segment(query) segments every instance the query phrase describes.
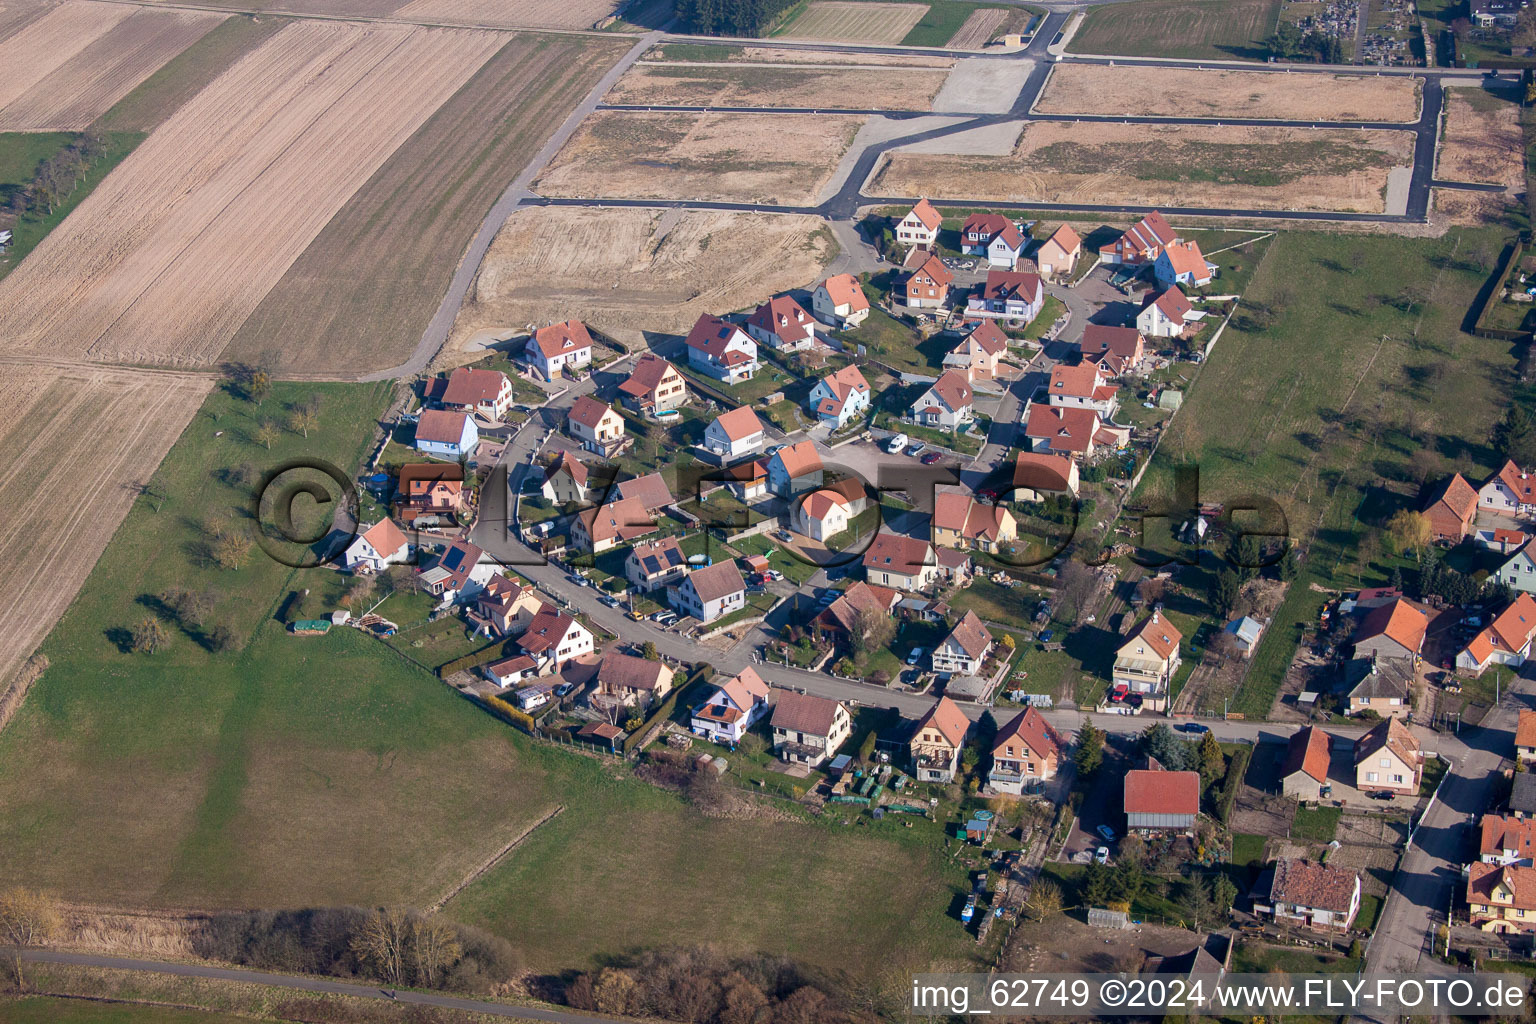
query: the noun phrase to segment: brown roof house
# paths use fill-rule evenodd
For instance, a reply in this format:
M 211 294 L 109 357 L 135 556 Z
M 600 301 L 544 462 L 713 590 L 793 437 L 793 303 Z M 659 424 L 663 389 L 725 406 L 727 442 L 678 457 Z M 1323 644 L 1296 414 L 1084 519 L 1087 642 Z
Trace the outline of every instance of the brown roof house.
M 954 283 L 954 275 L 945 267 L 938 255 L 929 255 L 908 277 L 905 283 L 905 304 L 912 309 L 937 309 L 945 307 L 948 303 L 949 288 Z
M 589 395 L 583 395 L 574 402 L 566 417 L 566 430 L 571 437 L 579 441 L 584 449 L 607 456 L 620 449 L 626 439 L 626 427 L 623 417 L 609 405 Z
M 1135 627 L 1117 650 L 1112 672 L 1112 685 L 1140 695 L 1147 710 L 1160 711 L 1165 710 L 1170 682 L 1181 663 L 1180 645 L 1183 635 L 1158 610 Z
M 512 405 L 514 397 L 510 378 L 498 371 L 460 367 L 450 374 L 439 400 L 444 407 L 455 411 L 480 414 L 494 420 L 500 420 Z
M 1079 490 L 1080 480 L 1077 463 L 1072 458 L 1040 452 L 1022 452 L 1016 458 L 1013 479 L 1013 501 L 1036 502 L 1061 495 L 1076 496 Z
M 709 698 L 693 710 L 690 722 L 692 731 L 717 743 L 734 746 L 768 710 L 769 688 L 753 668 L 749 667 L 716 688 Z
M 1039 786 L 1055 777 L 1067 745 L 1036 708 L 1030 707 L 1007 723 L 996 735 L 992 750 L 992 762 L 988 777 L 988 785 L 997 792 L 1019 795 L 1036 790 Z
M 1364 792 L 1386 792 L 1410 796 L 1416 795 L 1422 778 L 1423 756 L 1417 740 L 1409 729 L 1396 718 L 1386 718 L 1356 742 L 1355 757 L 1356 788 Z
M 943 359 L 943 366 L 963 374 L 968 381 L 989 381 L 997 377 L 1002 359 L 1008 354 L 1008 338 L 993 320 L 987 320 L 980 324 L 960 341 Z
M 672 687 L 673 671 L 661 662 L 609 650 L 603 657 L 596 675 L 598 693 L 614 702 L 627 706 L 645 707 L 665 697 Z
M 991 553 L 1007 547 L 1017 538 L 1017 525 L 1015 519 L 1005 506 L 982 504 L 966 490 L 949 490 L 935 494 L 935 506 L 932 518 L 933 543 L 941 547 L 963 550 L 973 549 Z
M 1193 828 L 1199 812 L 1200 774 L 1194 771 L 1165 771 L 1158 767 L 1128 771 L 1124 783 L 1124 806 L 1129 830 L 1186 831 Z
M 674 608 L 683 614 L 693 616 L 705 624 L 745 608 L 745 583 L 733 561 L 724 561 L 692 570 L 677 586 L 669 589 Z
M 1467 899 L 1470 923 L 1486 932 L 1500 934 L 1528 933 L 1536 930 L 1536 868 L 1513 865 L 1498 865 L 1476 862 L 1468 866 Z
M 913 592 L 922 590 L 935 582 L 939 573 L 938 562 L 932 545 L 928 542 L 893 533 L 880 532 L 865 551 L 863 562 L 866 579 L 870 584 Z
M 815 320 L 792 296 L 779 295 L 760 305 L 746 321 L 747 332 L 758 342 L 781 351 L 798 351 L 811 348 L 815 343 Z
M 962 748 L 971 723 L 959 706 L 946 696 L 939 699 L 918 722 L 909 744 L 909 750 L 917 781 L 946 783 L 954 781 Z
M 806 406 L 820 421 L 833 423 L 836 428 L 841 428 L 861 412 L 869 407 L 872 393 L 869 384 L 856 364 L 849 365 L 817 381 L 808 394 L 806 400 Z
M 1317 930 L 1345 932 L 1351 927 L 1360 907 L 1361 887 L 1359 876 L 1354 872 L 1298 858 L 1284 858 L 1276 862 L 1267 901 L 1254 902 L 1254 914 L 1271 917 L 1276 923 L 1299 925 Z
M 396 513 L 403 522 L 412 523 L 420 516 L 452 516 L 464 507 L 464 495 L 463 468 L 455 464 L 432 463 L 405 464 L 400 468 L 395 491 Z
M 595 554 L 606 551 L 617 545 L 654 532 L 657 528 L 651 514 L 637 498 L 620 498 L 602 505 L 581 510 L 571 524 L 569 534 L 571 543 L 577 550 Z
M 802 763 L 815 769 L 831 757 L 851 733 L 852 718 L 846 707 L 838 701 L 785 689 L 779 693 L 773 707 L 770 721 L 775 752 L 786 762 Z
M 518 647 L 538 664 L 541 675 L 558 671 L 567 662 L 593 654 L 595 647 L 595 637 L 581 622 L 549 605 L 545 605 L 532 617 L 527 628 L 517 638 Z
M 1100 248 L 1100 259 L 1107 264 L 1143 264 L 1155 261 L 1167 246 L 1182 240 L 1159 211 L 1153 211 L 1112 242 Z
M 644 353 L 637 360 L 628 378 L 619 385 L 619 402 L 640 415 L 654 415 L 676 410 L 687 402 L 687 388 L 684 378 L 668 361 L 651 353 Z
M 544 498 L 556 504 L 585 503 L 595 497 L 588 467 L 568 451 L 561 451 L 550 463 L 546 470 L 541 492 Z
M 655 541 L 636 544 L 629 552 L 625 564 L 626 578 L 633 587 L 647 593 L 678 583 L 688 572 L 686 558 L 676 538 L 668 536 Z
M 921 426 L 952 431 L 971 421 L 973 417 L 974 394 L 970 383 L 964 375 L 954 370 L 945 370 L 938 378 L 913 404 L 909 412 L 910 420 Z
M 1478 492 L 1457 472 L 1433 490 L 1426 501 L 1422 510 L 1429 522 L 1433 539 L 1455 545 L 1472 531 L 1478 506 Z
M 867 623 L 871 617 L 888 618 L 902 598 L 899 591 L 856 581 L 811 620 L 812 628 L 823 641 L 846 642 L 860 629 L 861 618 Z
M 1429 621 L 1428 616 L 1406 599 L 1398 599 L 1370 611 L 1361 622 L 1352 639 L 1356 657 L 1392 658 L 1414 661 L 1420 656 Z
M 759 367 L 756 341 L 739 327 L 714 315 L 704 313 L 697 321 L 685 340 L 689 365 L 718 380 L 733 385 L 752 378 Z
M 1141 334 L 1148 337 L 1178 338 L 1189 328 L 1199 323 L 1204 317 L 1204 313 L 1197 312 L 1179 287 L 1174 286 L 1157 293 L 1149 292 L 1144 298 L 1142 307 L 1136 318 L 1136 327 Z
M 545 604 L 532 584 L 518 584 L 498 572 L 490 578 L 485 587 L 475 598 L 474 612 L 487 628 L 481 630 L 492 635 L 516 636 L 524 632 Z
M 1102 363 L 1106 354 L 1116 357 L 1112 376 L 1135 371 L 1140 367 L 1145 355 L 1145 340 L 1135 327 L 1114 326 L 1089 323 L 1085 326 L 1079 349 L 1085 360 Z
M 1300 800 L 1319 801 L 1329 787 L 1328 776 L 1330 761 L 1330 738 L 1324 731 L 1312 726 L 1308 726 L 1292 734 L 1280 776 L 1282 793 Z
M 959 620 L 948 635 L 935 648 L 932 655 L 932 667 L 935 672 L 947 672 L 963 675 L 978 675 L 994 642 L 993 637 L 974 611 L 968 610 Z

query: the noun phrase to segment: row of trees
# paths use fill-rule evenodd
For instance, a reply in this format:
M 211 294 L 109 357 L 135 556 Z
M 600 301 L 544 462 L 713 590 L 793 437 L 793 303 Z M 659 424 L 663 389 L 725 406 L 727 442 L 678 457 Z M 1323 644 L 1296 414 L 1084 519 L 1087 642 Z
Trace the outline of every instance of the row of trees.
M 1342 41 L 1338 35 L 1317 30 L 1304 32 L 1293 22 L 1281 22 L 1274 33 L 1269 36 L 1265 44 L 1271 55 L 1284 60 L 1303 60 L 1334 64 L 1346 63 Z
M 676 0 L 675 9 L 677 16 L 690 32 L 709 35 L 732 35 L 755 36 L 763 34 L 778 16 L 791 6 L 796 0 Z
M 76 136 L 68 145 L 40 163 L 31 181 L 11 194 L 8 204 L 12 213 L 18 218 L 30 213 L 42 216 L 51 216 L 59 205 L 79 187 L 92 164 L 104 154 L 107 140 L 100 132 L 86 131 Z

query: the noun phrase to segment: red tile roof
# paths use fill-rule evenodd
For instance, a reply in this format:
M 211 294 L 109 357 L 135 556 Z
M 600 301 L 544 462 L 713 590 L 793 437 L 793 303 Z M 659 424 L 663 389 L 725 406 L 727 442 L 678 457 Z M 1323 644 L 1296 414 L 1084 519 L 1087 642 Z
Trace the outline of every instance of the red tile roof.
M 715 360 L 724 358 L 727 346 L 738 335 L 745 335 L 740 328 L 714 315 L 704 314 L 699 317 L 686 339 L 686 346 L 705 353 Z
M 993 758 L 1013 756 L 1007 753 L 1008 746 L 1015 742 L 1021 743 L 1041 758 L 1059 756 L 1064 745 L 1062 739 L 1044 718 L 1038 709 L 1030 707 L 1010 721 L 997 733 L 993 748 Z
M 1026 424 L 1026 436 L 1032 438 L 1042 438 L 1047 440 L 1051 449 L 1060 452 L 1082 453 L 1087 451 L 1099 424 L 1097 413 L 1091 408 L 1075 408 L 1051 406 L 1044 403 L 1033 403 L 1029 406 Z
M 441 399 L 443 404 L 453 406 L 474 406 L 495 401 L 508 383 L 506 375 L 498 371 L 460 367 L 450 374 Z
M 1454 516 L 1464 523 L 1470 523 L 1475 516 L 1478 498 L 1477 492 L 1459 473 L 1455 473 L 1432 493 L 1430 500 L 1426 504 L 1426 509 L 1440 503 L 1444 503 Z
M 674 498 L 663 476 L 658 471 L 642 476 L 623 480 L 618 483 L 618 492 L 622 498 L 637 500 L 648 512 L 664 508 L 674 503 Z
M 1468 645 L 1467 651 L 1481 667 L 1497 651 L 1512 653 L 1520 652 L 1536 635 L 1536 600 L 1526 593 L 1521 593 L 1491 624 L 1478 633 Z
M 924 396 L 933 395 L 939 398 L 949 410 L 956 412 L 972 404 L 974 396 L 971 386 L 963 374 L 953 370 L 947 370 L 942 373 Z
M 1529 911 L 1536 910 L 1536 868 L 1511 865 L 1503 866 L 1475 862 L 1468 865 L 1468 901 L 1472 902 Z M 1513 892 L 1513 901 L 1508 903 L 1494 903 L 1492 893 L 1501 883 Z
M 1536 859 L 1536 819 L 1521 819 L 1489 814 L 1482 818 L 1480 826 L 1480 854 L 1501 856 L 1507 851 L 1512 851 L 1521 859 Z
M 1052 369 L 1048 390 L 1049 394 L 1085 399 L 1092 399 L 1101 384 L 1100 368 L 1096 363 L 1083 362 L 1074 365 L 1058 364 Z
M 418 443 L 423 441 L 439 443 L 459 443 L 463 436 L 468 416 L 463 413 L 444 410 L 428 410 L 421 413 L 418 422 L 415 436 Z
M 851 313 L 869 309 L 869 302 L 859 282 L 852 274 L 844 273 L 828 277 L 822 284 L 834 306 L 848 305 Z
M 1513 461 L 1507 460 L 1493 478 L 1502 482 L 1516 497 L 1521 504 L 1536 504 L 1536 477 L 1519 469 Z
M 1001 214 L 989 213 L 976 213 L 968 216 L 962 226 L 961 233 L 962 237 L 968 239 L 972 233 L 980 234 L 988 239 L 997 234 L 1007 227 L 1011 227 L 1013 222 Z
M 802 694 L 792 690 L 781 690 L 773 707 L 771 722 L 773 728 L 825 737 L 830 734 L 840 707 L 839 702 L 809 694 Z
M 1013 487 L 1039 491 L 1070 492 L 1074 463 L 1067 457 L 1035 452 L 1024 452 L 1017 455 L 1013 478 Z
M 582 425 L 595 430 L 602 418 L 612 410 L 608 404 L 600 401 L 589 395 L 582 395 L 573 404 L 567 415 L 568 420 Z
M 992 635 L 973 610 L 967 610 L 951 631 L 945 641 L 953 640 L 971 659 L 981 658 L 993 644 Z
M 1271 900 L 1308 908 L 1347 914 L 1353 904 L 1359 877 L 1353 872 L 1297 858 L 1285 858 L 1277 861 L 1270 893 Z
M 1176 275 L 1191 274 L 1196 281 L 1206 280 L 1211 276 L 1204 257 L 1197 243 L 1193 241 L 1180 244 L 1174 243 L 1166 246 L 1163 253 L 1168 259 Z
M 1400 598 L 1372 609 L 1362 621 L 1352 640 L 1357 645 L 1379 636 L 1385 636 L 1415 654 L 1421 651 L 1429 621 L 1428 616 L 1407 600 Z
M 593 340 L 585 324 L 579 320 L 572 319 L 538 329 L 530 340 L 530 344 L 534 347 L 547 359 L 563 354 L 571 354 L 592 346 Z
M 779 337 L 804 337 L 806 328 L 814 323 L 810 314 L 791 296 L 781 294 L 760 305 L 748 319 L 747 323 L 761 330 Z
M 970 727 L 970 721 L 956 703 L 946 696 L 940 698 L 918 721 L 914 735 L 920 735 L 924 729 L 931 728 L 937 730 L 950 747 L 957 748 L 963 745 L 965 736 Z
M 756 414 L 749 406 L 742 406 L 718 416 L 714 423 L 729 441 L 740 441 L 763 432 L 763 427 Z
M 1520 747 L 1536 748 L 1536 711 L 1528 710 L 1521 710 L 1518 717 L 1515 738 L 1515 746 Z
M 1356 743 L 1355 762 L 1357 766 L 1383 748 L 1388 749 L 1409 767 L 1417 770 L 1423 760 L 1417 739 L 1407 727 L 1394 716 L 1385 719 L 1362 736 Z
M 1176 285 L 1156 295 L 1149 293 L 1143 302 L 1142 309 L 1154 304 L 1169 320 L 1182 324 L 1187 314 L 1193 311 L 1193 307 L 1184 294 Z
M 1124 810 L 1128 814 L 1198 815 L 1199 810 L 1200 774 L 1193 771 L 1132 770 L 1126 773 L 1124 787 Z
M 1154 613 L 1135 627 L 1121 644 L 1121 649 L 1137 639 L 1141 640 L 1157 654 L 1159 658 L 1166 660 L 1177 650 L 1183 635 L 1165 616 L 1158 612 Z
M 942 217 L 926 198 L 921 198 L 910 212 L 929 230 L 937 229 L 942 224 Z
M 818 472 L 824 467 L 821 458 L 812 441 L 803 441 L 784 448 L 771 457 L 782 464 L 788 478 L 792 480 L 810 473 Z
M 925 541 L 899 534 L 880 532 L 865 552 L 863 562 L 864 568 L 906 575 L 914 575 L 920 573 L 923 567 L 936 564 L 932 545 Z
M 1315 727 L 1309 726 L 1294 733 L 1289 740 L 1288 753 L 1281 774 L 1282 781 L 1300 770 L 1321 784 L 1327 782 L 1330 759 L 1330 742 L 1327 734 Z
M 649 395 L 658 387 L 664 377 L 677 372 L 668 361 L 652 353 L 644 353 L 636 362 L 630 375 L 620 386 L 620 390 L 637 398 Z
M 1043 294 L 1043 285 L 1039 276 L 1035 273 L 999 270 L 990 270 L 982 287 L 982 298 L 992 301 L 1000 301 L 1015 297 L 1027 302 L 1033 302 Z
M 382 557 L 391 557 L 409 544 L 406 537 L 390 518 L 385 518 L 361 534 L 361 538 L 365 541 Z
M 1047 244 L 1054 243 L 1065 252 L 1069 254 L 1081 248 L 1081 239 L 1070 225 L 1062 224 L 1047 238 Z
M 941 259 L 936 254 L 929 254 L 923 262 L 913 271 L 912 279 L 928 278 L 937 286 L 947 288 L 954 280 L 954 275 L 944 265 Z
M 594 545 L 612 540 L 623 542 L 654 532 L 658 528 L 643 504 L 636 498 L 621 498 L 601 506 L 585 509 L 578 514 L 578 520 Z

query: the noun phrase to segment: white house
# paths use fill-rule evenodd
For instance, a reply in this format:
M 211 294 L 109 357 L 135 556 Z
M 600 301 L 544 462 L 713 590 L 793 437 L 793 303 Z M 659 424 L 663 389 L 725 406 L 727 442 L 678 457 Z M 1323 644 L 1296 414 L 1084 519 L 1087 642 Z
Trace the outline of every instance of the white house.
M 782 351 L 798 351 L 811 348 L 815 345 L 814 320 L 795 299 L 787 295 L 781 295 L 761 304 L 746 321 L 747 331 L 758 342 Z
M 546 381 L 554 381 L 557 376 L 569 370 L 575 370 L 591 364 L 593 357 L 593 340 L 585 324 L 579 320 L 574 319 L 540 328 L 529 338 L 524 348 L 524 358 Z
M 922 198 L 896 226 L 896 236 L 899 243 L 911 246 L 931 247 L 936 245 L 942 219 L 938 212 L 926 198 Z
M 1100 248 L 1100 260 L 1107 264 L 1144 264 L 1154 261 L 1166 246 L 1182 240 L 1159 211 L 1153 211 L 1112 242 Z
M 609 405 L 589 395 L 583 395 L 574 402 L 566 417 L 567 433 L 582 444 L 583 449 L 602 454 L 607 454 L 625 439 L 626 429 L 623 417 Z
M 1037 273 L 991 269 L 978 294 L 967 299 L 967 316 L 989 317 L 1032 321 L 1041 311 L 1044 299 L 1043 283 Z
M 500 688 L 504 689 L 538 676 L 538 665 L 533 659 L 525 654 L 518 654 L 512 657 L 499 660 L 485 667 L 483 671 L 486 678 Z
M 953 370 L 945 370 L 925 393 L 918 398 L 909 411 L 912 421 L 923 426 L 953 431 L 973 418 L 974 393 L 970 384 L 963 375 Z
M 1136 327 L 1142 335 L 1149 337 L 1178 337 L 1185 331 L 1186 327 L 1204 318 L 1204 313 L 1196 312 L 1182 291 L 1176 287 L 1171 287 L 1160 293 L 1148 295 L 1136 319 Z
M 963 254 L 975 256 L 985 256 L 991 241 L 1007 228 L 1012 227 L 1017 231 L 1019 226 L 1004 215 L 993 213 L 976 213 L 968 216 L 963 223 L 960 233 L 960 247 Z
M 740 328 L 709 313 L 700 317 L 686 339 L 689 365 L 716 379 L 729 384 L 735 384 L 753 377 L 759 365 L 756 342 Z
M 668 588 L 673 600 L 673 607 L 683 614 L 690 615 L 706 623 L 745 608 L 745 583 L 734 563 L 726 561 L 692 570 L 675 588 Z
M 1181 663 L 1180 645 L 1183 635 L 1158 611 L 1154 611 L 1152 615 L 1134 628 L 1117 650 L 1112 670 L 1112 685 L 1120 692 L 1132 692 L 1143 696 L 1147 711 L 1162 711 L 1166 702 L 1170 684 Z
M 391 519 L 386 518 L 356 536 L 342 554 L 343 568 L 356 573 L 381 573 L 389 564 L 400 564 L 408 561 L 413 547 Z
M 975 675 L 979 673 L 993 644 L 992 636 L 975 612 L 968 610 L 956 624 L 948 636 L 935 647 L 932 657 L 932 665 L 935 672 L 947 672 L 963 675 Z
M 821 542 L 849 528 L 853 520 L 869 506 L 867 492 L 857 478 L 849 477 L 810 492 L 794 507 L 792 514 L 793 527 L 797 532 Z
M 1118 388 L 1108 383 L 1100 363 L 1082 362 L 1074 365 L 1058 364 L 1053 368 L 1048 386 L 1048 401 L 1050 405 L 1065 408 L 1084 408 L 1094 410 L 1101 418 L 1111 419 L 1116 409 Z
M 542 496 L 555 504 L 586 503 L 590 496 L 590 478 L 587 466 L 567 451 L 562 451 L 551 463 L 547 470 L 541 489 Z
M 841 428 L 869 407 L 871 399 L 871 387 L 856 364 L 850 364 L 818 381 L 809 392 L 806 402 L 808 409 L 823 422 L 832 422 L 836 428 Z
M 1153 265 L 1154 277 L 1159 286 L 1166 288 L 1175 285 L 1202 287 L 1210 283 L 1216 268 L 1205 259 L 1196 241 L 1168 244 L 1157 257 Z
M 474 599 L 498 572 L 499 566 L 484 558 L 483 550 L 467 541 L 460 540 L 453 542 L 441 553 L 429 560 L 418 572 L 417 582 L 423 590 L 442 599 L 443 603 L 456 602 L 461 603 Z
M 1257 916 L 1269 915 L 1277 922 L 1290 922 L 1320 930 L 1344 932 L 1350 928 L 1359 910 L 1361 901 L 1361 883 L 1355 872 L 1297 858 L 1286 858 L 1276 861 L 1272 883 L 1267 901 L 1255 898 L 1254 911 Z
M 1478 510 L 1524 519 L 1536 519 L 1536 478 L 1522 470 L 1513 462 L 1507 460 L 1497 473 L 1488 480 L 1478 491 Z
M 1479 674 L 1491 665 L 1498 664 L 1517 668 L 1530 658 L 1532 642 L 1536 637 L 1536 601 L 1531 594 L 1523 592 L 1487 626 L 1480 631 L 1457 656 L 1455 663 L 1456 669 Z
M 688 573 L 686 558 L 676 538 L 668 536 L 656 541 L 636 543 L 631 549 L 625 561 L 625 574 L 629 584 L 642 591 L 648 593 L 680 582 Z
M 991 267 L 1011 271 L 1015 270 L 1022 260 L 1022 253 L 1027 244 L 1026 238 L 1015 225 L 1011 224 L 993 238 L 987 248 L 987 259 Z
M 850 329 L 862 323 L 869 316 L 870 304 L 859 282 L 852 274 L 845 273 L 831 276 L 817 286 L 812 296 L 813 311 L 817 319 L 840 330 Z
M 705 702 L 694 709 L 690 722 L 693 732 L 721 745 L 735 745 L 768 710 L 769 687 L 753 669 L 748 667 L 718 687 Z
M 769 458 L 767 465 L 767 487 L 770 492 L 780 497 L 789 498 L 821 486 L 823 475 L 823 462 L 812 441 L 804 441 L 782 448 Z
M 472 417 L 464 413 L 444 410 L 427 410 L 420 414 L 416 427 L 415 448 L 427 454 L 455 460 L 462 455 L 472 455 L 479 442 L 478 429 Z
M 505 414 L 513 403 L 514 395 L 510 379 L 499 371 L 459 367 L 452 371 L 445 384 L 439 399 L 443 407 L 453 411 L 480 414 L 497 421 Z
M 742 406 L 720 415 L 705 428 L 702 446 L 711 453 L 722 458 L 732 458 L 752 452 L 761 446 L 765 438 L 764 428 L 757 414 L 749 406 Z
M 566 662 L 592 654 L 595 648 L 594 636 L 588 629 L 570 615 L 545 605 L 533 618 L 528 627 L 516 640 L 518 647 L 537 664 L 537 674 L 543 675 L 558 671 Z
M 771 728 L 775 752 L 786 762 L 798 762 L 816 768 L 830 758 L 851 733 L 852 717 L 846 707 L 838 701 L 790 690 L 781 690 L 772 709 Z

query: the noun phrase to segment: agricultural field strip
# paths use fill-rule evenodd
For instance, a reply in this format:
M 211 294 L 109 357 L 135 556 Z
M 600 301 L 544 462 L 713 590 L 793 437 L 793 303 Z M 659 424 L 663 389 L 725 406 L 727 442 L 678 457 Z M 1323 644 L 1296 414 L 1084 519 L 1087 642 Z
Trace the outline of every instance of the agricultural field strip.
M 0 42 L 0 67 L 5 71 L 0 77 L 0 108 L 4 108 L 37 85 L 93 42 L 133 15 L 138 8 L 126 4 L 98 3 L 91 0 L 69 0 Z
M 0 131 L 37 130 L 83 130 L 142 81 L 225 19 L 229 15 L 185 10 L 144 8 L 136 11 L 79 51 L 0 110 Z
M 342 204 L 424 120 L 506 41 L 507 35 L 487 32 L 302 22 L 284 29 L 207 88 L 150 136 L 0 287 L 0 332 L 16 350 L 43 349 L 102 360 L 203 366 L 216 357 L 235 330 Z M 437 68 L 434 79 L 412 74 L 412 68 Z M 290 202 L 294 194 L 310 197 L 301 207 Z
M 5 399 L 12 426 L 0 435 L 10 456 L 0 468 L 0 503 L 8 512 L 0 526 L 0 541 L 11 555 L 0 575 L 0 683 L 8 682 L 24 659 L 42 641 L 77 593 L 132 503 L 135 484 L 147 480 L 200 405 L 213 380 L 190 376 L 96 368 L 86 371 L 8 367 L 0 377 L 0 396 Z
M 412 0 L 394 11 L 394 17 L 402 19 L 417 19 L 449 24 L 556 29 L 591 29 L 599 21 L 613 14 L 619 5 L 618 0 L 519 0 L 510 6 L 505 0 Z M 517 15 L 511 18 L 507 13 L 508 6 L 517 7 Z

